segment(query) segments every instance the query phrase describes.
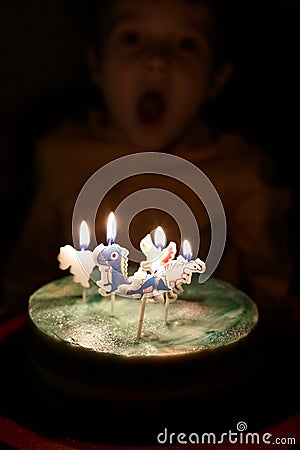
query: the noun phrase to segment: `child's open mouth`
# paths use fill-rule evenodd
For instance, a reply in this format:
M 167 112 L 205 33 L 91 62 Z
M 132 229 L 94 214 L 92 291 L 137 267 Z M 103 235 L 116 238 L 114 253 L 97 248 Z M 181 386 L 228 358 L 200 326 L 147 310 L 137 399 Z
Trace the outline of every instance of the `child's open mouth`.
M 143 94 L 140 99 L 138 103 L 138 114 L 139 118 L 143 123 L 150 124 L 157 123 L 162 117 L 165 110 L 165 102 L 162 94 L 158 92 L 148 91 Z

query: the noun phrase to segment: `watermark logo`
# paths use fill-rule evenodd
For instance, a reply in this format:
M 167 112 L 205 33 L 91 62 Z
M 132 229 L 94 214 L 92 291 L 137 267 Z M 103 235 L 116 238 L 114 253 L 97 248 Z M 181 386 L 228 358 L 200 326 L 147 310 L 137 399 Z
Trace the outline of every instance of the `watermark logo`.
M 78 242 L 78 230 L 83 219 L 89 224 L 91 236 L 91 245 L 97 246 L 95 223 L 97 212 L 102 201 L 114 185 L 130 177 L 143 174 L 149 174 L 162 175 L 166 177 L 166 187 L 168 186 L 167 177 L 173 178 L 185 184 L 198 196 L 205 208 L 209 218 L 211 227 L 211 239 L 210 246 L 206 260 L 207 270 L 199 276 L 199 282 L 203 283 L 210 277 L 216 268 L 222 256 L 226 240 L 226 219 L 224 209 L 220 198 L 215 188 L 207 176 L 195 165 L 181 157 L 159 152 L 148 152 L 131 154 L 114 160 L 97 170 L 86 182 L 78 195 L 73 212 L 72 227 L 73 243 Z M 153 208 L 164 211 L 174 218 L 179 228 L 181 236 L 193 236 L 193 250 L 198 253 L 200 248 L 200 234 L 195 216 L 189 206 L 177 195 L 167 189 L 147 188 L 138 191 L 130 195 L 118 205 L 115 214 L 120 216 L 127 225 L 118 231 L 118 241 L 129 250 L 130 260 L 134 262 L 140 262 L 145 256 L 133 246 L 130 240 L 129 233 L 130 224 L 135 215 L 148 208 Z
M 213 432 L 205 432 L 201 433 L 191 432 L 192 433 L 177 432 L 179 433 L 171 432 L 166 428 L 157 435 L 157 442 L 162 445 L 167 444 L 178 444 L 185 445 L 190 444 L 213 445 L 211 446 L 226 444 L 249 446 L 254 445 L 264 446 L 265 445 L 296 445 L 296 437 L 275 437 L 269 432 L 260 433 L 256 432 L 247 432 L 247 422 L 241 421 L 236 424 L 236 430 L 229 430 L 219 435 Z
M 242 432 L 247 430 L 247 426 L 246 422 L 242 421 L 241 421 L 237 423 L 236 427 L 238 431 Z

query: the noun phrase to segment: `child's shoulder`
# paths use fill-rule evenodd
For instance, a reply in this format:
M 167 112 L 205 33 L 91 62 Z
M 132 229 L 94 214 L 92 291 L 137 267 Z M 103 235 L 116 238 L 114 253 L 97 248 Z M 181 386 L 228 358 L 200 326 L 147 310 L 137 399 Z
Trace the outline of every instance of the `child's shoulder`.
M 120 146 L 117 137 L 112 129 L 108 126 L 100 113 L 95 111 L 89 111 L 85 117 L 79 120 L 71 118 L 66 118 L 42 136 L 37 145 L 37 164 L 50 166 L 59 162 L 60 165 L 69 164 L 76 166 L 84 164 L 88 164 L 87 160 L 96 167 L 111 158 L 112 154 L 117 153 L 117 150 Z
M 254 163 L 256 161 L 267 160 L 269 156 L 265 148 L 258 143 L 253 141 L 241 134 L 237 132 L 223 132 L 218 136 L 217 143 L 221 153 L 227 157 L 234 160 L 247 160 Z
M 212 132 L 209 127 L 206 127 L 204 133 L 201 129 L 202 136 L 200 136 L 199 141 L 195 140 L 187 153 L 188 158 L 197 164 L 206 167 L 219 167 L 225 171 L 231 172 L 231 174 L 236 173 L 236 170 L 252 173 L 257 173 L 261 171 L 266 172 L 271 169 L 272 163 L 272 159 L 266 149 L 256 142 L 251 140 L 242 134 L 234 131 L 228 131 Z M 203 135 L 205 136 L 203 140 Z
M 220 136 L 218 146 L 223 159 L 227 159 L 229 163 L 235 167 L 240 167 L 240 170 L 251 173 L 251 172 L 263 174 L 267 176 L 268 172 L 272 172 L 274 163 L 269 152 L 259 143 L 251 140 L 240 134 L 231 132 L 232 133 L 224 133 Z
M 232 132 L 228 132 L 220 135 L 217 145 L 219 153 L 219 165 L 227 172 L 228 176 L 234 180 L 238 180 L 239 184 L 245 186 L 256 186 L 258 190 L 267 185 L 271 186 L 276 184 L 277 170 L 275 160 L 272 156 L 269 150 L 264 147 L 259 143 L 246 137 L 241 134 Z
M 101 134 L 97 133 L 95 124 L 96 118 L 92 113 L 88 113 L 86 116 L 80 119 L 76 119 L 67 117 L 46 132 L 40 139 L 38 145 L 40 149 L 50 148 L 54 151 L 62 146 L 67 146 L 76 142 L 91 142 L 97 139 L 101 139 Z

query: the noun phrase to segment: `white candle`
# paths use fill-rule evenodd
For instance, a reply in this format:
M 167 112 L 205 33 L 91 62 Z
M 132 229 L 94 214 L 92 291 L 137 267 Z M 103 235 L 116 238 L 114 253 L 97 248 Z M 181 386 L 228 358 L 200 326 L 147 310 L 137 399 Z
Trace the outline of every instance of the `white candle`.
M 183 291 L 182 284 L 190 284 L 191 282 L 193 273 L 202 273 L 206 270 L 206 266 L 204 262 L 197 257 L 196 260 L 192 260 L 192 251 L 191 246 L 188 240 L 184 240 L 182 247 L 182 255 L 180 255 L 173 261 L 166 263 L 164 267 L 166 276 L 168 283 L 172 288 L 172 295 L 166 293 L 165 300 L 165 323 L 167 323 L 169 305 L 170 301 L 175 301 L 178 295 Z
M 116 221 L 113 211 L 108 216 L 106 232 L 107 246 L 101 244 L 97 247 L 95 249 L 93 253 L 94 260 L 98 267 L 101 274 L 101 280 L 96 282 L 99 287 L 99 293 L 102 295 L 110 295 L 111 301 L 111 315 L 114 316 L 115 304 L 115 290 L 116 292 L 121 284 L 128 284 L 127 273 L 128 250 L 115 243 L 117 225 L 116 227 Z
M 85 221 L 82 221 L 80 228 L 80 236 L 79 240 L 80 244 L 80 249 L 79 251 L 70 245 L 65 246 L 60 248 L 60 252 L 58 256 L 59 266 L 62 270 L 66 270 L 68 268 L 73 277 L 74 282 L 79 283 L 85 288 L 90 287 L 89 281 L 90 275 L 95 265 L 92 252 L 87 249 L 89 245 L 90 241 L 89 230 L 87 225 Z M 85 296 L 85 290 L 82 295 Z
M 154 236 L 154 242 L 153 242 L 150 234 L 147 234 L 140 242 L 140 247 L 142 251 L 146 257 L 146 261 L 141 261 L 141 266 L 143 270 L 158 274 L 163 272 L 163 265 L 168 261 L 173 259 L 176 253 L 176 245 L 174 242 L 170 242 L 166 248 L 166 237 L 163 229 L 159 226 L 156 230 Z

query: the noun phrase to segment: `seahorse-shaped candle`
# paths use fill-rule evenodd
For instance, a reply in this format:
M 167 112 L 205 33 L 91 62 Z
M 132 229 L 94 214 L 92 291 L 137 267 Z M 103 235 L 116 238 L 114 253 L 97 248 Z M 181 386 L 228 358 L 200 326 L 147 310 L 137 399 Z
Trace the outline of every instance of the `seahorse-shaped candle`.
M 115 293 L 121 284 L 127 284 L 128 250 L 118 244 L 114 243 L 116 236 L 116 220 L 113 212 L 111 212 L 108 217 L 107 224 L 107 246 L 101 244 L 94 249 L 93 256 L 94 260 L 98 267 L 101 274 L 101 280 L 96 282 L 99 288 L 99 293 L 102 295 L 110 295 L 111 301 L 111 315 L 114 315 L 115 301 Z
M 94 255 L 96 263 L 98 266 L 101 273 L 101 280 L 96 282 L 99 288 L 99 293 L 104 296 L 109 295 L 116 292 L 120 285 L 129 284 L 127 276 L 128 256 L 128 250 L 118 244 L 113 244 L 106 246 L 100 244 L 94 251 Z

